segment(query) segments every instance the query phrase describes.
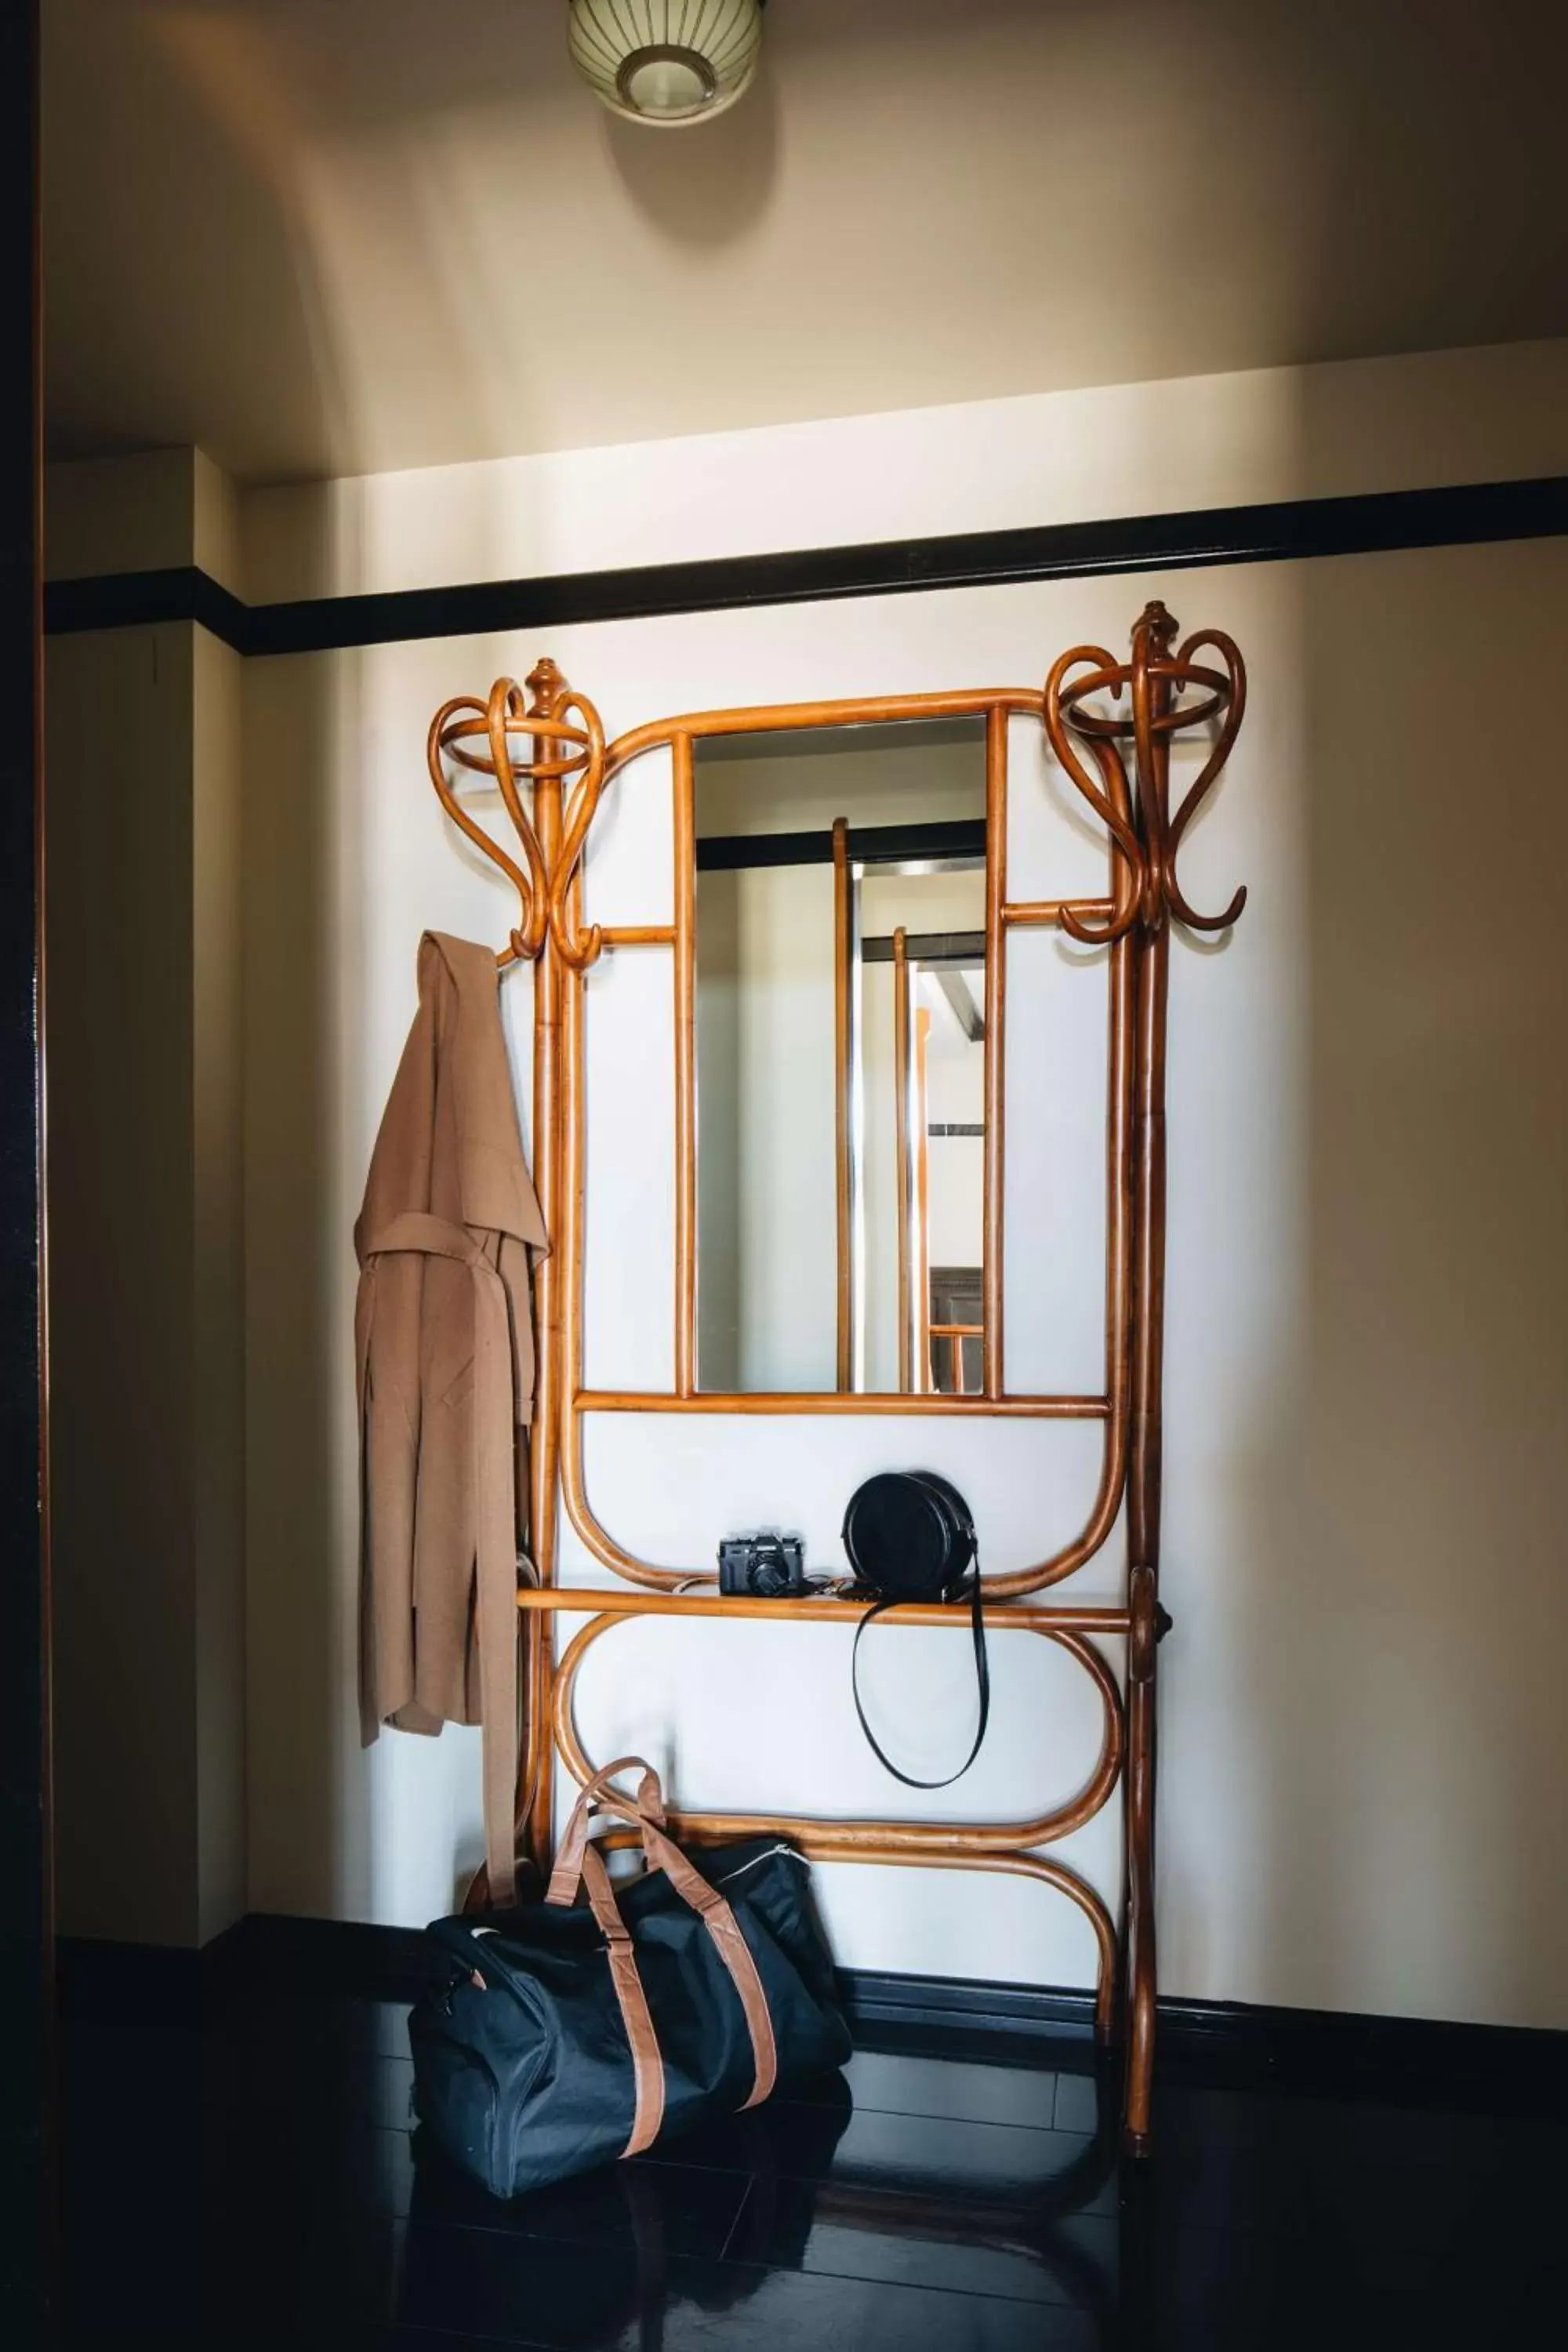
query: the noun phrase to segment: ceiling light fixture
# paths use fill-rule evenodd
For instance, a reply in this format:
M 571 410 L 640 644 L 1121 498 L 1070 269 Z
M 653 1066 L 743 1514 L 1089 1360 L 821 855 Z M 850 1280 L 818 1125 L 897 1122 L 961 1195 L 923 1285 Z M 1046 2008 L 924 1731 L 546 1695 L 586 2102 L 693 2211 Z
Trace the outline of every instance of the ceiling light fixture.
M 570 0 L 570 53 L 577 70 L 606 108 L 625 118 L 659 127 L 678 127 L 713 116 L 741 98 L 753 78 L 761 47 L 763 0 Z

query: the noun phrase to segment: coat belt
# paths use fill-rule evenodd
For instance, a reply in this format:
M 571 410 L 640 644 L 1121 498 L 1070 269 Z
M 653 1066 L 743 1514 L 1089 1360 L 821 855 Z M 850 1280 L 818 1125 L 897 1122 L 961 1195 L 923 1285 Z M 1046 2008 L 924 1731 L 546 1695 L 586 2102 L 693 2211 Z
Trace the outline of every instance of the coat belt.
M 506 1286 L 474 1231 L 426 1213 L 400 1213 L 368 1238 L 362 1252 L 365 1272 L 373 1273 L 376 1259 L 388 1255 L 437 1255 L 468 1265 L 474 1282 L 474 1379 L 471 1411 L 476 1549 L 476 1628 L 479 1652 L 485 1844 L 490 1902 L 502 1907 L 515 1904 L 516 1784 L 518 1721 L 518 1647 L 514 1359 Z M 363 1412 L 374 1301 L 355 1335 Z

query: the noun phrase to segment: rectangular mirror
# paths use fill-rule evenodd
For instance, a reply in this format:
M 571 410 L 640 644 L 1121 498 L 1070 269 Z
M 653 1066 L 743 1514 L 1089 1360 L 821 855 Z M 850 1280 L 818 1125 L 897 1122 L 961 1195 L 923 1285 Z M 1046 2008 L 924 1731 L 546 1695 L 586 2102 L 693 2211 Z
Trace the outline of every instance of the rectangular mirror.
M 792 730 L 702 740 L 696 748 L 697 1381 L 705 1392 L 973 1393 L 980 1389 L 984 1343 L 984 1204 L 985 1066 L 986 766 L 983 719 Z

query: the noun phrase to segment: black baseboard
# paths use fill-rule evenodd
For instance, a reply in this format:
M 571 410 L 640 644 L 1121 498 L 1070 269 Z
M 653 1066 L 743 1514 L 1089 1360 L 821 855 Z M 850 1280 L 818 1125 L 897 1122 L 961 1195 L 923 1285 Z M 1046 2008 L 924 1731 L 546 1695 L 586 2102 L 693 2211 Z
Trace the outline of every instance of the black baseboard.
M 1385 2099 L 1395 2104 L 1561 2116 L 1568 2109 L 1568 2032 L 1372 2014 L 1169 1999 L 1159 2003 L 1158 2072 L 1163 2078 L 1193 2084 L 1290 2090 L 1325 2095 Z
M 1559 2114 L 1568 2110 L 1568 2032 L 1240 2003 L 1216 2003 L 1167 1996 L 1158 2002 L 1157 2072 L 1162 2079 L 1219 2087 L 1288 2091 L 1418 2105 Z M 858 2035 L 963 2051 L 1024 2059 L 1050 2043 L 1053 2063 L 1064 2063 L 1064 2044 L 1093 2050 L 1093 1998 L 1088 1991 L 849 1970 L 839 1972 L 846 2007 Z
M 1093 1997 L 1089 1991 L 846 1969 L 837 1972 L 845 2009 L 858 2032 L 908 2032 L 945 2037 L 1000 2039 L 1009 2042 L 1093 2039 Z
M 1159 2002 L 1157 2073 L 1166 2081 L 1237 2089 L 1268 2089 L 1426 2106 L 1559 2115 L 1568 2109 L 1568 2032 L 1167 1998 Z M 60 1997 L 66 2018 L 100 2013 L 195 2015 L 205 2000 L 303 1992 L 411 2003 L 442 1965 L 420 1930 L 251 1914 L 200 1952 L 62 1937 L 59 1949 Z M 858 2040 L 872 2047 L 910 2048 L 984 2060 L 1084 2068 L 1095 2063 L 1092 1998 L 1087 1991 L 846 1969 L 838 1973 L 842 1995 Z
M 446 1966 L 421 1929 L 330 1921 L 282 1915 L 251 1914 L 243 1918 L 202 1956 L 215 1987 L 261 1985 L 395 2001 L 413 2000 Z

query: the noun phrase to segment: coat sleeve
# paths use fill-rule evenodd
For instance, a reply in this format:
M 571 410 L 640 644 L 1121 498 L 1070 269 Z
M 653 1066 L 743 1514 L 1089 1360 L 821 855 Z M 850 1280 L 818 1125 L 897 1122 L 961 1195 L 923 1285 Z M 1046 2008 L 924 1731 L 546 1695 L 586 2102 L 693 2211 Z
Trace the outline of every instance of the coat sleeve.
M 413 1702 L 415 1665 L 413 1575 L 420 1419 L 420 1307 L 424 1266 L 417 1257 L 379 1255 L 376 1237 L 401 1211 L 428 1199 L 435 1076 L 436 1025 L 422 946 L 420 1002 L 381 1122 L 353 1241 L 361 1270 L 355 1320 L 360 1486 L 360 1704 L 362 1740 L 371 1743 L 383 1722 Z

